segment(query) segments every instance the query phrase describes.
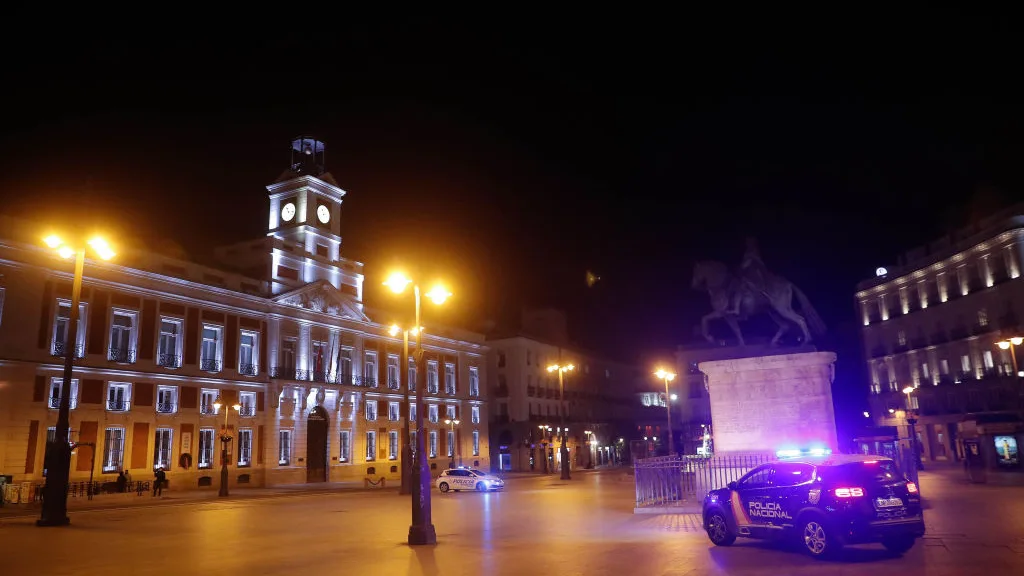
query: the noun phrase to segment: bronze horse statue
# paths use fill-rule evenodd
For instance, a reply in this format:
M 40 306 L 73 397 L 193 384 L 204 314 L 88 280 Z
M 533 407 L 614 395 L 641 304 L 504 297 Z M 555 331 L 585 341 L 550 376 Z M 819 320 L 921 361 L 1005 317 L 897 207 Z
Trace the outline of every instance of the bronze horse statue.
M 710 342 L 715 342 L 709 332 L 708 325 L 711 320 L 720 319 L 726 322 L 736 336 L 741 346 L 745 344 L 738 322 L 765 311 L 780 327 L 771 342 L 774 347 L 789 328 L 789 322 L 798 326 L 803 331 L 803 343 L 809 343 L 813 340 L 812 335 L 820 336 L 825 333 L 825 325 L 804 293 L 789 281 L 775 274 L 766 273 L 763 286 L 753 286 L 735 274 L 723 263 L 715 261 L 698 261 L 694 267 L 692 289 L 708 291 L 713 311 L 701 318 L 702 335 Z M 793 298 L 795 294 L 802 315 L 793 309 Z M 731 305 L 737 297 L 739 301 L 739 310 L 732 309 Z

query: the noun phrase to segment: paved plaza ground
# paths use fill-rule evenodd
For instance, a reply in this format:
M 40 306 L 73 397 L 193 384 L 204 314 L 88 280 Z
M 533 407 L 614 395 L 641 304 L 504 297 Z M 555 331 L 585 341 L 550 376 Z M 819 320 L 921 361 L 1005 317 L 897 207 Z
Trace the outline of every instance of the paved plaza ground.
M 164 499 L 129 497 L 73 505 L 71 527 L 41 529 L 34 526 L 35 510 L 5 508 L 0 515 L 0 536 L 5 547 L 0 572 L 5 575 L 168 574 L 315 574 L 546 575 L 642 574 L 646 576 L 718 574 L 813 575 L 847 574 L 894 575 L 987 575 L 1024 573 L 1024 488 L 1014 481 L 967 485 L 954 470 L 923 472 L 921 482 L 926 499 L 928 536 L 903 557 L 892 557 L 877 546 L 848 549 L 839 561 L 819 562 L 783 546 L 742 540 L 729 549 L 710 545 L 695 515 L 634 515 L 632 477 L 620 470 L 578 473 L 567 483 L 554 476 L 510 478 L 504 494 L 434 494 L 434 519 L 439 541 L 438 546 L 410 548 L 404 544 L 410 517 L 408 498 L 398 496 L 396 490 L 360 491 L 334 489 L 237 491 L 231 500 L 216 500 L 214 493 L 168 493 Z

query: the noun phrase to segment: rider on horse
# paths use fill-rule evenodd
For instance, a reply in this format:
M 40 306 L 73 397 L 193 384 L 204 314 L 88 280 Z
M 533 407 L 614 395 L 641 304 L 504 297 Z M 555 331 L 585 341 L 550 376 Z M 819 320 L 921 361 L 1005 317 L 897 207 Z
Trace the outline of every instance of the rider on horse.
M 754 295 L 765 294 L 767 275 L 767 269 L 760 255 L 755 238 L 749 237 L 746 240 L 746 249 L 737 274 L 741 284 L 733 296 L 731 314 L 739 315 L 743 296 L 747 293 Z

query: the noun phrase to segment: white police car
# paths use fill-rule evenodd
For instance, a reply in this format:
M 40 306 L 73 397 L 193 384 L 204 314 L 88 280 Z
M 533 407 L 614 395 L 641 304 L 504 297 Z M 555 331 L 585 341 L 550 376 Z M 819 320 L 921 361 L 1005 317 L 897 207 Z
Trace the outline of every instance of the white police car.
M 482 492 L 494 490 L 503 490 L 504 482 L 501 478 L 490 475 L 480 470 L 467 468 L 453 468 L 443 471 L 437 479 L 436 484 L 438 488 L 443 494 L 450 491 L 473 490 Z

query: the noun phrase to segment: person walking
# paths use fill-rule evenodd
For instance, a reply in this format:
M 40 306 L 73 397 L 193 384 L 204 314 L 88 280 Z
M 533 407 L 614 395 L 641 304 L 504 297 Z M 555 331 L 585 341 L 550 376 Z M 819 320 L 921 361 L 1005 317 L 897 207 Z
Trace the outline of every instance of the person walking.
M 155 473 L 155 477 L 152 495 L 154 497 L 158 496 L 162 496 L 162 491 L 164 483 L 166 479 L 166 475 L 162 468 L 157 468 Z
M 119 472 L 116 482 L 117 488 L 118 493 L 125 493 L 126 489 L 127 480 L 124 472 Z

